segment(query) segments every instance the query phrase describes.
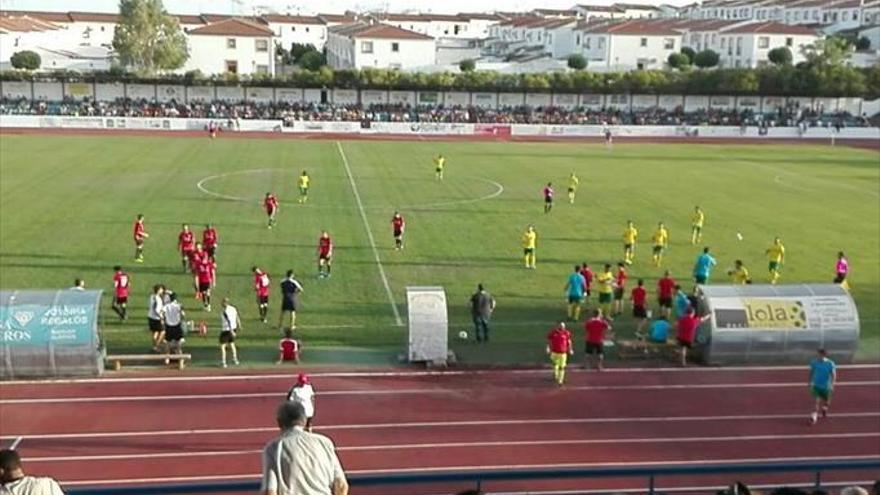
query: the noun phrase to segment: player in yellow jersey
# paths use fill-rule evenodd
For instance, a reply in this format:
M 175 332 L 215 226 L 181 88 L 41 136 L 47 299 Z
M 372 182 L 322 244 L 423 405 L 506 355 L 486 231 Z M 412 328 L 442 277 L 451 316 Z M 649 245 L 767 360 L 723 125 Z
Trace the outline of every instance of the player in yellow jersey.
M 537 234 L 533 226 L 529 225 L 522 236 L 522 244 L 524 257 L 525 268 L 536 269 L 536 250 Z
M 660 222 L 656 230 L 652 236 L 652 242 L 653 246 L 652 251 L 652 255 L 654 266 L 661 267 L 663 254 L 668 246 L 669 234 L 663 222 Z
M 694 213 L 692 217 L 692 244 L 696 244 L 701 241 L 702 237 L 702 231 L 705 219 L 704 213 L 699 206 L 696 206 Z
M 568 196 L 570 204 L 574 204 L 575 197 L 579 184 L 579 180 L 577 176 L 572 172 L 569 179 L 568 188 Z
M 615 277 L 611 270 L 611 264 L 605 264 L 603 272 L 596 277 L 599 295 L 598 302 L 602 310 L 602 314 L 611 315 L 611 308 L 615 281 Z
M 627 225 L 623 233 L 624 251 L 624 263 L 631 265 L 634 258 L 634 249 L 638 234 L 638 230 L 634 227 L 634 223 L 630 220 Z
M 768 269 L 770 273 L 770 283 L 775 284 L 778 280 L 780 276 L 780 271 L 784 262 L 785 254 L 785 249 L 780 238 L 776 237 L 772 245 L 766 251 L 769 260 Z
M 298 202 L 303 203 L 307 202 L 308 198 L 308 194 L 310 182 L 310 178 L 306 170 L 303 170 L 298 180 L 298 184 L 300 196 Z
M 731 278 L 731 282 L 736 285 L 751 284 L 751 279 L 750 274 L 747 268 L 743 264 L 742 260 L 737 259 L 732 269 L 728 270 L 728 274 Z
M 436 179 L 443 180 L 443 176 L 445 165 L 446 159 L 441 153 L 434 159 Z

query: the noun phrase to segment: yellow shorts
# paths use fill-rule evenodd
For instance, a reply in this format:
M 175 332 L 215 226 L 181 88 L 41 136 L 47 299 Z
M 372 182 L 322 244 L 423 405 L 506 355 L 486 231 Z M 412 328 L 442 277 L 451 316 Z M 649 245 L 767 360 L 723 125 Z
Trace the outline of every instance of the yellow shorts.
M 554 366 L 565 367 L 567 364 L 567 358 L 568 354 L 564 353 L 559 353 L 551 352 L 550 357 L 552 362 Z

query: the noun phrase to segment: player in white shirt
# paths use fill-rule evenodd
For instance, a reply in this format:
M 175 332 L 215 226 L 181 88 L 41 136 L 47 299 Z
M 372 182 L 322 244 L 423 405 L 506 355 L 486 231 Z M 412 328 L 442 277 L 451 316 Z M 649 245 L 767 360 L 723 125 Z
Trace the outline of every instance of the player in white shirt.
M 168 301 L 163 308 L 164 310 L 165 332 L 164 338 L 166 347 L 166 352 L 170 353 L 179 354 L 182 349 L 182 344 L 184 340 L 182 324 L 185 317 L 185 313 L 179 302 L 175 293 L 168 291 Z
M 232 354 L 233 363 L 238 366 L 239 362 L 235 342 L 237 332 L 241 330 L 241 323 L 239 314 L 237 308 L 231 305 L 228 298 L 222 299 L 221 324 L 221 331 L 219 335 L 219 341 L 221 353 L 221 367 L 227 368 L 227 348 L 228 346 Z
M 287 400 L 299 403 L 303 406 L 307 418 L 305 428 L 305 430 L 310 432 L 312 429 L 312 423 L 315 412 L 315 405 L 316 403 L 315 392 L 310 382 L 309 376 L 301 373 L 297 378 L 297 382 L 288 392 Z
M 159 346 L 164 337 L 164 328 L 163 324 L 164 312 L 164 297 L 165 288 L 161 285 L 154 285 L 153 292 L 150 296 L 148 306 L 148 324 L 152 337 L 153 350 L 159 353 Z

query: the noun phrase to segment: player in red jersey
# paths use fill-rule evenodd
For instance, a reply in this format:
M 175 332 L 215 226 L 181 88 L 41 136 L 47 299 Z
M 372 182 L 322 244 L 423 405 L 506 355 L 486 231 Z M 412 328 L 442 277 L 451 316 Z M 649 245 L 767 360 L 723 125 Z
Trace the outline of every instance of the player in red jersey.
M 329 234 L 327 231 L 322 231 L 318 245 L 318 278 L 330 278 L 332 256 L 333 248 L 333 244 Z
M 554 379 L 558 386 L 563 387 L 568 356 L 573 354 L 572 336 L 569 330 L 567 330 L 564 322 L 560 322 L 557 327 L 553 328 L 547 336 L 547 343 L 546 352 L 550 356 L 554 371 Z
M 399 250 L 403 249 L 403 239 L 405 228 L 405 220 L 399 212 L 395 212 L 391 222 L 395 244 L 395 249 Z
M 194 251 L 195 247 L 194 233 L 192 232 L 187 224 L 182 224 L 182 230 L 179 234 L 178 239 L 178 246 L 181 256 L 181 261 L 184 272 L 187 271 L 189 262 L 193 251 Z
M 552 209 L 554 197 L 554 191 L 552 185 L 549 181 L 543 189 L 544 205 L 544 214 L 549 213 Z
M 276 364 L 279 365 L 285 362 L 292 362 L 295 364 L 299 364 L 300 343 L 293 338 L 293 330 L 287 327 L 284 331 L 284 337 L 279 342 L 279 358 Z
M 201 298 L 205 310 L 211 312 L 211 292 L 215 282 L 216 268 L 216 264 L 211 258 L 204 257 L 196 266 L 197 298 Z
M 135 257 L 134 261 L 138 263 L 143 263 L 144 261 L 143 250 L 145 241 L 149 236 L 145 229 L 144 222 L 144 214 L 138 214 L 133 229 L 133 237 L 136 249 L 135 252 Z
M 585 304 L 587 301 L 591 294 L 591 285 L 593 281 L 595 275 L 586 261 L 581 265 L 580 274 L 584 277 L 585 283 Z
M 614 300 L 614 307 L 612 315 L 614 317 L 618 316 L 622 314 L 624 303 L 624 298 L 626 282 L 628 275 L 625 268 L 625 264 L 622 262 L 618 262 L 618 271 L 615 277 Z
M 630 298 L 633 306 L 633 317 L 635 320 L 637 325 L 635 334 L 638 340 L 645 340 L 644 327 L 646 325 L 648 316 L 647 311 L 647 292 L 644 286 L 644 279 L 638 279 L 636 288 L 635 286 L 631 292 Z
M 127 319 L 127 301 L 129 293 L 130 283 L 130 277 L 122 270 L 121 266 L 115 266 L 114 269 L 115 272 L 113 277 L 114 293 L 114 297 L 112 305 L 112 309 L 116 312 L 123 321 Z
M 675 293 L 675 288 L 676 282 L 671 276 L 670 271 L 666 270 L 663 277 L 658 282 L 658 302 L 661 310 L 661 314 L 667 319 L 670 317 L 673 305 L 673 300 Z
M 205 225 L 205 229 L 202 234 L 202 243 L 205 250 L 211 258 L 214 258 L 218 244 L 218 235 L 216 230 L 210 223 Z
M 260 318 L 263 323 L 267 322 L 268 305 L 269 297 L 270 279 L 269 275 L 256 266 L 252 266 L 252 271 L 254 275 L 254 285 Z
M 278 199 L 274 194 L 267 192 L 264 199 L 264 208 L 268 216 L 268 229 L 272 229 L 276 222 L 276 218 L 275 217 L 278 210 Z

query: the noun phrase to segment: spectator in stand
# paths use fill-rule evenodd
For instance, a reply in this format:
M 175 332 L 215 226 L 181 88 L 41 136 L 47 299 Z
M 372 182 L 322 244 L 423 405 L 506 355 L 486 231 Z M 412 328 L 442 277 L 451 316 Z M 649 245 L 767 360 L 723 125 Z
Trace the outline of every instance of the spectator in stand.
M 27 476 L 22 467 L 22 461 L 17 451 L 10 449 L 0 450 L 0 493 L 7 495 L 65 495 L 58 483 L 53 478 Z
M 287 327 L 284 331 L 284 336 L 279 343 L 279 360 L 275 363 L 279 365 L 286 362 L 292 362 L 295 364 L 299 364 L 300 343 L 293 338 L 293 331 Z
M 285 401 L 277 409 L 276 420 L 281 432 L 280 436 L 266 445 L 262 455 L 263 472 L 260 493 L 264 495 L 281 495 L 291 493 L 311 495 L 348 495 L 348 484 L 343 469 L 336 453 L 334 443 L 325 436 L 305 431 L 306 415 L 303 405 L 297 402 Z

